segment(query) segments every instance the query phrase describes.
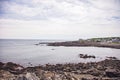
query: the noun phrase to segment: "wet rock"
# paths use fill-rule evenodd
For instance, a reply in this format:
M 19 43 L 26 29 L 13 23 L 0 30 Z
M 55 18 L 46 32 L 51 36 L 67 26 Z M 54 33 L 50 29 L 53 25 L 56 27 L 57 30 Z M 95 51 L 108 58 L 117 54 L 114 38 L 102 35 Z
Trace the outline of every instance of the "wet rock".
M 83 59 L 90 58 L 97 58 L 93 55 L 89 55 L 85 54 L 79 54 L 80 58 L 85 58 Z
M 33 44 L 37 46 L 40 44 Z
M 52 49 L 50 50 L 54 50 L 56 49 Z

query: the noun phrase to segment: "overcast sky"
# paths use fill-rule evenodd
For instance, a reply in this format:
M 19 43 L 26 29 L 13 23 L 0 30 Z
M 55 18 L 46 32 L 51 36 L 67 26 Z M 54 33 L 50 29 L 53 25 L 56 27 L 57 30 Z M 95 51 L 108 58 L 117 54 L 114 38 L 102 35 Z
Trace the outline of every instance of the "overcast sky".
M 101 37 L 120 36 L 120 0 L 0 0 L 0 38 L 29 39 L 76 39 L 82 38 Z

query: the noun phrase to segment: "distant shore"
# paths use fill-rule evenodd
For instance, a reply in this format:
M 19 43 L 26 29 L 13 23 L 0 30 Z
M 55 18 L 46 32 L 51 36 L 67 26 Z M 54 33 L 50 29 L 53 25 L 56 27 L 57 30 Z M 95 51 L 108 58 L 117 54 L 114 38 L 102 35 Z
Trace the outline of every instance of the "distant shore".
M 0 62 L 0 80 L 120 80 L 120 60 L 114 59 L 116 60 L 111 59 L 108 59 L 98 62 L 80 63 L 74 64 L 75 63 L 63 64 L 57 64 L 55 65 L 47 64 L 44 66 L 41 65 L 33 67 L 28 67 L 24 68 L 24 67 L 18 64 L 12 63 L 13 62 L 4 63 Z
M 81 39 L 76 41 L 70 41 L 62 42 L 58 42 L 48 43 L 48 46 L 69 46 L 67 47 L 72 46 L 79 46 L 77 47 L 82 46 L 89 46 L 100 47 L 104 47 L 113 48 L 120 49 L 120 37 L 111 37 L 107 38 L 94 38 L 85 40 Z

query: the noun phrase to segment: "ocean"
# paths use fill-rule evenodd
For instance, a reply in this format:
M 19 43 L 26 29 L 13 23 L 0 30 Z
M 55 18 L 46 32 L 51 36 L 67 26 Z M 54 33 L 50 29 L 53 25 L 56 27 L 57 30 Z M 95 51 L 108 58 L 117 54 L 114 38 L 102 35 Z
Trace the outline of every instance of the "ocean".
M 89 62 L 97 62 L 106 59 L 106 57 L 115 57 L 119 59 L 120 59 L 120 49 L 107 48 L 97 47 L 72 47 L 56 46 L 47 46 L 46 44 L 36 45 L 35 44 L 44 42 L 52 42 L 63 41 L 61 40 L 35 40 L 29 39 L 25 40 L 19 39 L 0 39 L 0 62 L 12 62 L 23 65 L 24 66 L 34 66 L 48 64 L 46 63 L 54 64 L 63 63 L 61 64 L 70 63 Z M 94 55 L 97 57 L 95 58 L 83 59 L 79 57 L 79 54 L 83 54 Z

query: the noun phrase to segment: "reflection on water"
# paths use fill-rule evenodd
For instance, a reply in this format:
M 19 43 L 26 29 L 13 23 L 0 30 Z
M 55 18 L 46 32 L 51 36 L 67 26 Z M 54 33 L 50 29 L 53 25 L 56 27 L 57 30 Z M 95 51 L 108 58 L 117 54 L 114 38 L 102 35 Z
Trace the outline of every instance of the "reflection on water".
M 120 58 L 119 53 L 120 55 L 120 49 L 105 48 L 91 47 L 66 47 L 60 46 L 62 47 L 46 46 L 37 46 L 33 44 L 40 42 L 39 40 L 32 40 L 28 41 L 30 40 L 24 40 L 26 41 L 22 40 L 17 41 L 15 40 L 3 40 L 5 41 L 0 41 L 0 61 L 5 62 L 13 62 L 21 64 L 25 66 L 30 65 L 27 63 L 32 63 L 34 65 L 43 64 L 52 63 L 50 64 L 63 63 L 72 63 L 85 62 L 98 61 L 103 60 L 108 56 L 113 56 L 118 58 L 119 60 Z M 91 58 L 89 59 L 85 59 L 79 58 L 79 54 L 84 54 L 95 55 L 96 57 L 95 59 Z

